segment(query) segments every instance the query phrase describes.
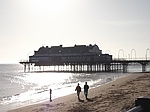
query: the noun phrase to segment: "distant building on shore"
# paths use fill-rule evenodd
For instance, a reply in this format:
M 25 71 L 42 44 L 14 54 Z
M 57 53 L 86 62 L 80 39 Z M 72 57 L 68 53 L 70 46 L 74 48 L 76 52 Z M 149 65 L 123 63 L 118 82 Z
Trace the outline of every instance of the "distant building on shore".
M 38 51 L 34 51 L 34 55 L 33 56 L 29 56 L 29 62 L 31 62 L 35 63 L 35 65 L 39 66 L 43 65 L 42 66 L 61 65 L 70 64 L 95 64 L 101 62 L 111 62 L 112 60 L 112 55 L 106 54 L 102 54 L 102 50 L 100 50 L 98 46 L 95 44 L 96 45 L 92 45 L 90 44 L 89 46 L 83 45 L 75 45 L 72 47 L 63 47 L 62 45 L 58 46 L 53 46 L 49 47 L 47 46 L 45 47 L 43 46 L 38 49 Z

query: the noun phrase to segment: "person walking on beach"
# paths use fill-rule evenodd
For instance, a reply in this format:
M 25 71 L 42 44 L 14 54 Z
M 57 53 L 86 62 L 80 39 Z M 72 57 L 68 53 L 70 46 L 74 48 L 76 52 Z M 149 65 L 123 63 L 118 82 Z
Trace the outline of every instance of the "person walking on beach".
M 80 96 L 81 88 L 79 85 L 79 82 L 77 86 L 76 85 L 75 91 L 77 91 L 78 100 L 80 100 Z
M 89 86 L 88 87 L 87 82 L 85 82 L 84 89 L 84 94 L 86 99 L 88 99 L 87 96 L 88 96 L 88 92 Z
M 52 102 L 51 95 L 52 93 L 52 89 L 50 89 L 50 102 Z

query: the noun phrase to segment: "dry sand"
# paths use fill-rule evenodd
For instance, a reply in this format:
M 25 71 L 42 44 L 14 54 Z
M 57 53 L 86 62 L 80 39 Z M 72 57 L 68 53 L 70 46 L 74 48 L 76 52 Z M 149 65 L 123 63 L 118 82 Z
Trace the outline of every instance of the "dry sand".
M 149 96 L 150 94 L 150 73 L 135 73 L 118 79 L 114 81 L 95 88 L 89 90 L 89 94 L 88 96 L 89 100 L 86 100 L 83 94 L 83 92 L 82 90 L 81 97 L 81 101 L 78 101 L 76 94 L 72 94 L 67 96 L 61 97 L 56 99 L 51 102 L 47 101 L 42 103 L 24 107 L 17 109 L 9 111 L 10 112 L 125 112 L 134 106 L 134 102 L 136 99 L 137 98 L 141 96 Z

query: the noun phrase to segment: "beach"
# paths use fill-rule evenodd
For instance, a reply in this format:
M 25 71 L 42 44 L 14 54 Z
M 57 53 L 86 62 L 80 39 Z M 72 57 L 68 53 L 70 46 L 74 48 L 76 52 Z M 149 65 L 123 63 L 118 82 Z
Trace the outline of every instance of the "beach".
M 10 112 L 125 112 L 133 107 L 134 107 L 134 103 L 137 98 L 143 96 L 149 96 L 150 94 L 150 73 L 130 73 L 132 74 L 116 79 L 116 80 L 100 86 L 99 87 L 91 88 L 90 87 L 88 98 L 88 100 L 85 99 L 83 92 L 83 89 L 80 95 L 81 101 L 78 101 L 76 93 L 65 96 L 54 99 L 51 100 L 53 100 L 52 102 L 48 101 L 41 103 L 36 104 L 23 107 L 7 111 Z

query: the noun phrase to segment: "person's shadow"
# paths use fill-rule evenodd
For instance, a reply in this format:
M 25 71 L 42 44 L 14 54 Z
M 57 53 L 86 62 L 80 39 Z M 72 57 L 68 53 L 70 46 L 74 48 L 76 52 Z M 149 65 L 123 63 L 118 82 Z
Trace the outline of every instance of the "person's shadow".
M 84 102 L 84 100 L 81 100 L 79 97 L 78 101 L 80 102 Z
M 89 98 L 86 98 L 87 101 L 92 102 L 93 102 L 93 100 Z

